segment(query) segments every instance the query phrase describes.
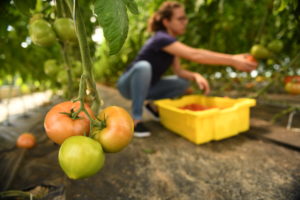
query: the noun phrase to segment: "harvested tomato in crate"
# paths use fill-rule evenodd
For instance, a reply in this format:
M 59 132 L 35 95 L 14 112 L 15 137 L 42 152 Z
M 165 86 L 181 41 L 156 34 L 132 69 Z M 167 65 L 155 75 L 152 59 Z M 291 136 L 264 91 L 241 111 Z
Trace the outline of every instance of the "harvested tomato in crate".
M 254 99 L 244 98 L 240 98 L 236 99 L 224 97 L 208 97 L 200 95 L 190 95 L 174 100 L 168 99 L 159 100 L 155 102 L 158 107 L 161 122 L 165 127 L 191 141 L 197 144 L 205 143 L 214 140 L 219 140 L 236 135 L 249 129 L 250 107 L 255 106 L 256 102 Z
M 202 111 L 215 108 L 218 108 L 214 106 L 207 107 L 209 106 L 205 106 L 195 103 L 191 103 L 193 104 L 188 104 L 184 106 L 178 108 L 186 110 L 198 111 Z M 220 107 L 219 107 L 219 109 L 225 109 Z
M 206 110 L 211 108 L 209 107 L 208 107 L 195 103 L 191 103 L 193 104 L 188 104 L 184 106 L 180 107 L 182 109 L 196 111 L 201 111 Z

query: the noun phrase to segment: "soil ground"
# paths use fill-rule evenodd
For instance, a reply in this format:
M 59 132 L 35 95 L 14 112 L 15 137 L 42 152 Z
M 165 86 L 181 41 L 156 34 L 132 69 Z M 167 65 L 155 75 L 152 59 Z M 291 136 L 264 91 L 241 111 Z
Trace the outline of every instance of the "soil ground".
M 92 200 L 125 200 L 130 199 L 135 200 L 165 200 L 169 199 L 180 200 L 276 200 L 295 200 L 300 199 L 300 155 L 299 148 L 300 144 L 299 133 L 286 130 L 287 116 L 281 117 L 276 124 L 271 124 L 269 121 L 273 115 L 283 109 L 266 105 L 259 105 L 251 109 L 251 126 L 249 131 L 221 141 L 215 141 L 200 145 L 196 145 L 166 129 L 157 121 L 153 120 L 149 114 L 145 112 L 146 126 L 152 131 L 152 136 L 144 139 L 134 138 L 131 144 L 122 152 L 114 154 L 106 154 L 106 160 L 103 169 L 92 177 L 80 180 L 69 180 L 60 168 L 57 159 L 59 147 L 48 139 L 43 128 L 43 118 L 51 106 L 60 100 L 54 98 L 52 102 L 29 112 L 29 118 L 16 117 L 12 121 L 13 126 L 8 127 L 3 125 L 0 128 L 0 185 L 1 191 L 15 190 L 39 193 L 43 199 Z M 100 95 L 105 103 L 104 107 L 110 105 L 119 105 L 130 111 L 130 102 L 120 96 L 115 89 L 103 86 L 99 86 Z M 15 138 L 24 131 L 29 131 L 37 135 L 38 144 L 34 149 L 24 150 L 15 148 Z M 293 125 L 300 125 L 300 116 L 296 115 Z M 279 138 L 278 143 L 270 137 L 263 137 L 272 134 Z M 291 143 L 285 142 L 286 137 Z

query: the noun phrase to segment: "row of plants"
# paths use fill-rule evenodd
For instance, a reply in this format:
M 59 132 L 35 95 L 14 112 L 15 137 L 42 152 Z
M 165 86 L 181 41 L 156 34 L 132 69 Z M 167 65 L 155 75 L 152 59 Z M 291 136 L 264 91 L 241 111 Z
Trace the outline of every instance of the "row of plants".
M 179 40 L 187 44 L 197 48 L 203 48 L 221 52 L 233 54 L 242 53 L 250 53 L 259 61 L 259 66 L 256 72 L 251 74 L 246 74 L 242 72 L 235 72 L 229 68 L 223 67 L 214 67 L 193 63 L 188 61 L 182 60 L 182 65 L 191 70 L 199 72 L 208 78 L 211 84 L 213 89 L 217 91 L 222 90 L 218 83 L 219 81 L 223 85 L 228 82 L 234 84 L 230 87 L 236 87 L 237 83 L 230 79 L 238 79 L 242 82 L 254 82 L 256 77 L 264 77 L 264 80 L 268 82 L 276 76 L 276 81 L 272 81 L 272 87 L 266 91 L 271 92 L 283 92 L 285 86 L 283 80 L 286 75 L 300 75 L 299 67 L 300 63 L 299 54 L 299 36 L 300 32 L 299 25 L 299 6 L 296 1 L 279 1 L 265 0 L 257 2 L 250 1 L 219 1 L 215 0 L 209 1 L 195 1 L 183 0 L 179 1 L 185 5 L 187 14 L 189 18 L 189 22 L 186 34 L 180 37 Z M 131 16 L 133 21 L 139 22 L 131 25 L 128 38 L 124 46 L 120 52 L 114 56 L 109 57 L 108 48 L 105 43 L 98 47 L 95 55 L 96 57 L 95 67 L 97 80 L 105 83 L 114 86 L 117 79 L 127 66 L 132 61 L 143 44 L 150 34 L 146 30 L 147 20 L 163 1 L 157 0 L 146 3 L 139 1 L 142 5 L 140 15 L 138 16 Z M 241 84 L 241 88 L 240 92 L 246 89 Z

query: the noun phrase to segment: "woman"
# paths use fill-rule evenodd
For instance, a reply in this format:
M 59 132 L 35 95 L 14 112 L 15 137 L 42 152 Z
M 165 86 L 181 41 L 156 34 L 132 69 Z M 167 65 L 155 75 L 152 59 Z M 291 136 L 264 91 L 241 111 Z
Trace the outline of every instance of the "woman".
M 167 1 L 162 4 L 157 12 L 153 15 L 149 21 L 148 26 L 149 31 L 155 33 L 148 40 L 142 48 L 135 59 L 125 72 L 119 79 L 117 85 L 120 93 L 126 98 L 132 100 L 132 114 L 135 124 L 135 136 L 140 137 L 150 136 L 150 133 L 142 122 L 142 113 L 145 100 L 152 100 L 176 97 L 184 94 L 189 85 L 189 81 L 195 81 L 199 88 L 203 90 L 206 95 L 211 91 L 207 80 L 198 73 L 189 71 L 181 68 L 180 63 L 180 58 L 186 59 L 198 63 L 203 64 L 231 66 L 237 70 L 249 72 L 257 67 L 257 63 L 246 60 L 247 54 L 243 54 L 233 55 L 220 53 L 202 49 L 193 48 L 177 41 L 176 37 L 185 33 L 186 28 L 188 21 L 183 6 L 177 2 Z M 172 76 L 162 77 L 163 73 L 171 66 L 175 75 Z M 146 107 L 153 111 L 152 107 L 148 105 Z

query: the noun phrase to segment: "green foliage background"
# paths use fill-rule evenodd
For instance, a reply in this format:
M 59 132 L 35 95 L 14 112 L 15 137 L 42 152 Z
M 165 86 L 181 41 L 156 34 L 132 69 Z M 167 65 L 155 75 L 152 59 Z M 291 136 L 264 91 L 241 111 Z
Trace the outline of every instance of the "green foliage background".
M 300 53 L 300 24 L 299 11 L 300 6 L 297 0 L 246 0 L 242 1 L 236 0 L 178 0 L 185 6 L 189 21 L 187 33 L 177 39 L 196 48 L 203 48 L 215 51 L 233 54 L 249 52 L 252 45 L 259 43 L 266 45 L 274 39 L 280 39 L 285 44 L 282 52 L 276 56 L 277 60 L 272 62 L 262 61 L 258 69 L 258 75 L 264 75 L 273 76 L 279 69 L 293 60 Z M 1 0 L 0 5 L 0 10 L 2 14 L 0 21 L 0 85 L 4 84 L 8 76 L 12 77 L 17 76 L 22 78 L 23 82 L 39 82 L 44 88 L 57 87 L 56 81 L 56 77 L 50 77 L 45 74 L 43 68 L 44 62 L 49 59 L 56 59 L 60 64 L 63 58 L 58 44 L 48 48 L 43 48 L 30 43 L 28 31 L 28 23 L 31 15 L 22 15 L 12 0 Z M 90 20 L 95 9 L 94 1 L 79 1 L 83 12 L 88 35 L 88 39 L 94 63 L 95 78 L 99 82 L 110 85 L 114 85 L 127 66 L 134 58 L 144 43 L 150 35 L 146 30 L 147 22 L 149 18 L 164 0 L 155 0 L 149 1 L 137 0 L 139 15 L 134 15 L 127 11 L 129 16 L 129 29 L 128 36 L 120 52 L 111 56 L 107 43 L 97 44 L 91 40 L 94 29 L 100 25 L 98 19 L 94 24 Z M 206 66 L 182 60 L 182 64 L 189 69 L 202 73 L 214 84 L 217 72 L 224 81 L 228 80 L 232 68 Z M 56 11 L 52 1 L 37 0 L 37 5 L 34 12 L 42 12 L 49 22 L 53 23 Z M 300 59 L 296 59 L 284 74 L 299 74 Z M 73 58 L 74 62 L 80 60 L 80 56 L 75 46 Z M 237 77 L 241 77 L 245 79 L 252 79 L 246 73 L 237 73 Z M 131 5 L 130 0 L 124 0 L 127 5 Z M 23 43 L 27 44 L 26 48 L 22 47 Z M 130 8 L 135 12 L 135 8 Z
M 203 48 L 215 51 L 233 54 L 250 52 L 252 45 L 259 43 L 265 45 L 275 39 L 281 39 L 284 43 L 284 49 L 280 55 L 276 55 L 281 62 L 287 63 L 296 56 L 300 49 L 300 39 L 298 36 L 300 33 L 299 14 L 296 13 L 297 5 L 292 4 L 292 2 L 286 2 L 286 6 L 283 10 L 278 10 L 281 4 L 281 1 L 263 0 L 246 0 L 242 1 L 236 0 L 212 0 L 208 1 L 200 0 L 181 0 L 180 2 L 185 5 L 187 14 L 189 18 L 189 23 L 186 34 L 178 39 L 187 44 L 197 48 Z M 99 46 L 96 52 L 95 70 L 98 80 L 110 85 L 114 85 L 116 80 L 127 66 L 134 58 L 138 51 L 150 34 L 146 32 L 147 20 L 163 1 L 162 0 L 146 1 L 138 1 L 140 12 L 138 16 L 130 15 L 130 28 L 129 35 L 121 51 L 116 55 L 108 57 L 108 48 L 106 44 Z M 215 79 L 213 75 L 217 72 L 221 72 L 223 80 L 228 78 L 228 72 L 232 71 L 230 68 L 205 66 L 183 60 L 182 63 L 190 69 L 201 73 L 211 79 Z M 262 61 L 258 70 L 259 74 L 263 75 L 267 72 L 271 75 L 279 69 Z M 295 74 L 299 68 L 300 61 L 298 59 L 286 74 Z M 238 73 L 238 76 L 246 77 L 245 73 Z

